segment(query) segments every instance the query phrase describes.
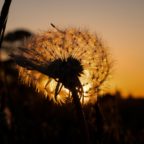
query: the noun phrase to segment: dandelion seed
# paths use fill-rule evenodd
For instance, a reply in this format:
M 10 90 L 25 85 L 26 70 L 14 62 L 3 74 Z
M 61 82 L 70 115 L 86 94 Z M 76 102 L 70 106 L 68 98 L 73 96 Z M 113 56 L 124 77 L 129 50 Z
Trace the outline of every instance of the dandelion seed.
M 56 102 L 63 103 L 67 101 L 72 101 L 72 95 L 71 91 L 74 87 L 78 94 L 80 101 L 85 103 L 90 102 L 95 102 L 96 100 L 98 90 L 107 77 L 109 73 L 110 67 L 110 63 L 108 60 L 108 55 L 105 47 L 97 35 L 89 33 L 88 31 L 71 28 L 66 29 L 62 31 L 58 29 L 52 24 L 51 25 L 56 29 L 39 34 L 35 35 L 25 41 L 23 46 L 12 53 L 11 55 L 14 59 L 18 65 L 19 76 L 23 83 L 35 87 L 35 89 Z

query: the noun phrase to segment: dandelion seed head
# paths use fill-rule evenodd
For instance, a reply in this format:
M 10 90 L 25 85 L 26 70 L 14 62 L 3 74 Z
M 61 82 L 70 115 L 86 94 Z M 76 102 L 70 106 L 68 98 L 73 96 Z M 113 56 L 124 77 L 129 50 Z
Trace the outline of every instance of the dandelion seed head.
M 69 28 L 62 31 L 58 30 L 52 30 L 41 33 L 34 36 L 24 41 L 24 45 L 16 51 L 14 51 L 11 55 L 15 60 L 18 65 L 19 75 L 21 81 L 29 86 L 33 86 L 36 90 L 52 100 L 59 103 L 64 103 L 67 101 L 71 101 L 72 97 L 71 91 L 71 87 L 75 87 L 78 91 L 79 97 L 82 103 L 82 101 L 85 103 L 91 102 L 95 102 L 97 97 L 98 91 L 100 87 L 107 77 L 109 73 L 110 67 L 110 63 L 108 58 L 108 54 L 106 48 L 102 42 L 102 41 L 96 34 L 92 34 L 86 30 L 82 30 L 74 28 Z

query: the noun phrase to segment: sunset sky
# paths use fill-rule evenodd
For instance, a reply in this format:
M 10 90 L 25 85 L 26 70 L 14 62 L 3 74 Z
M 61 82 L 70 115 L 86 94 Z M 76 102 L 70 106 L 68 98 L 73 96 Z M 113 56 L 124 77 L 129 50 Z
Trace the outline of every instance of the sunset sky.
M 33 32 L 37 32 L 46 30 L 50 28 L 50 23 L 53 23 L 60 28 L 72 26 L 80 28 L 85 28 L 92 32 L 95 32 L 100 35 L 108 46 L 111 56 L 114 61 L 113 71 L 112 74 L 111 81 L 107 87 L 108 91 L 120 89 L 124 95 L 132 94 L 136 96 L 144 96 L 144 0 L 13 0 L 11 6 L 7 25 L 6 32 L 11 31 L 22 28 L 29 30 Z M 4 1 L 4 0 L 0 1 L 0 9 Z

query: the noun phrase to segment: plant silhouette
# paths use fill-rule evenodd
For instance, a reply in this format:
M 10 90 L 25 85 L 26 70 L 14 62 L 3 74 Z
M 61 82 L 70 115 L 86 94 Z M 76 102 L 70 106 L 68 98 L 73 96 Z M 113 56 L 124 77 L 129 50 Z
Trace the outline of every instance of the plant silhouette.
M 26 84 L 34 86 L 37 90 L 42 92 L 43 94 L 56 102 L 62 103 L 68 101 L 73 101 L 76 107 L 78 116 L 80 120 L 80 124 L 83 132 L 86 139 L 86 143 L 89 143 L 89 134 L 84 114 L 81 107 L 80 100 L 83 104 L 92 101 L 96 101 L 96 95 L 100 86 L 104 82 L 108 75 L 110 70 L 110 63 L 108 59 L 108 55 L 104 45 L 100 39 L 95 35 L 88 32 L 88 31 L 71 28 L 63 30 L 60 30 L 52 24 L 55 29 L 41 34 L 36 35 L 25 41 L 23 46 L 12 52 L 11 57 L 15 60 L 18 65 L 19 73 L 21 80 Z

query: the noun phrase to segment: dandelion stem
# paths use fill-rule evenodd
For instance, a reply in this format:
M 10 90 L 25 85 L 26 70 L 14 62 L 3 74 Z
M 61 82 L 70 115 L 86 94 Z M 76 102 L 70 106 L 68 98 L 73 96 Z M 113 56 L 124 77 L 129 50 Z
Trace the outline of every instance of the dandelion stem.
M 70 91 L 72 92 L 73 100 L 74 103 L 76 108 L 77 113 L 79 120 L 82 133 L 83 133 L 84 141 L 86 144 L 90 144 L 90 139 L 88 127 L 85 117 L 84 113 L 82 109 L 82 107 L 80 103 L 80 100 L 78 96 L 77 92 L 75 88 L 74 88 Z

